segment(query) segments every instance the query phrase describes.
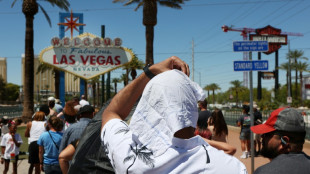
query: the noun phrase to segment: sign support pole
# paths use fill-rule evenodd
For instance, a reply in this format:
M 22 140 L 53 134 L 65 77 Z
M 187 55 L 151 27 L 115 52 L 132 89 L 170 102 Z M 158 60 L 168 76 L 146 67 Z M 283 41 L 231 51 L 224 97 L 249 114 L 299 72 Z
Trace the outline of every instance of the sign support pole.
M 250 87 L 250 112 L 251 126 L 255 125 L 254 124 L 253 107 L 253 74 L 252 69 L 249 73 Z M 254 159 L 255 155 L 254 148 L 254 141 L 253 132 L 251 132 L 251 138 L 250 136 L 251 146 L 251 173 L 254 173 Z M 252 52 L 249 52 L 249 60 L 252 61 Z
M 60 71 L 59 74 L 60 81 L 59 90 L 59 98 L 61 102 L 61 104 L 64 108 L 65 102 L 65 75 L 64 71 Z M 63 38 L 65 35 L 64 26 L 60 25 L 59 28 L 59 38 Z M 66 13 L 59 13 L 59 20 L 61 24 L 62 22 L 63 24 L 64 20 Z
M 258 73 L 258 79 L 257 77 L 258 82 L 257 91 L 257 99 L 259 102 L 262 98 L 262 87 L 261 80 L 262 82 L 261 77 L 261 73 L 262 75 L 261 71 L 256 72 Z M 258 60 L 261 60 L 261 52 L 258 52 Z
M 102 103 L 101 101 L 102 107 L 105 102 L 105 74 L 102 74 L 101 77 L 101 89 L 102 97 L 101 95 L 102 99 L 101 98 Z M 105 25 L 101 25 L 101 38 L 105 38 Z
M 65 103 L 65 73 L 64 71 L 60 71 L 60 80 L 59 93 L 59 97 L 63 107 L 64 107 Z M 59 19 L 60 23 L 64 23 L 65 21 L 65 17 L 70 17 L 71 15 L 71 13 L 59 13 Z M 63 25 L 59 25 L 59 38 L 61 39 L 65 36 L 65 32 L 64 27 Z M 84 94 L 85 87 L 84 86 L 84 80 L 82 79 L 80 79 L 80 97 L 83 93 Z M 79 18 L 79 22 L 82 23 L 83 23 L 83 14 L 81 13 L 73 13 L 73 16 Z M 83 32 L 83 26 L 79 26 L 79 34 L 82 34 Z

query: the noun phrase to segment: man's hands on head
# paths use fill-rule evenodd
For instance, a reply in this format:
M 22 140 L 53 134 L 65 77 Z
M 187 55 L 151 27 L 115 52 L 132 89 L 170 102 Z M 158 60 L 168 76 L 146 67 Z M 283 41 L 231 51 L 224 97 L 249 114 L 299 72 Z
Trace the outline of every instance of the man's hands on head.
M 188 64 L 187 64 L 179 58 L 175 56 L 173 56 L 163 61 L 156 64 L 155 64 L 149 68 L 152 73 L 156 75 L 169 70 L 176 69 L 180 70 L 188 76 L 190 75 L 190 72 Z
M 120 91 L 113 99 L 109 105 L 104 111 L 102 115 L 102 127 L 110 120 L 115 118 L 124 120 L 127 117 L 131 110 L 134 104 L 141 95 L 147 83 L 149 82 L 150 78 L 149 78 L 144 74 L 143 74 L 137 78 Z M 179 58 L 175 56 L 173 56 L 163 61 L 156 64 L 152 65 L 149 69 L 152 73 L 156 75 L 169 70 L 176 69 L 177 69 L 189 76 L 190 72 L 188 65 L 183 61 Z

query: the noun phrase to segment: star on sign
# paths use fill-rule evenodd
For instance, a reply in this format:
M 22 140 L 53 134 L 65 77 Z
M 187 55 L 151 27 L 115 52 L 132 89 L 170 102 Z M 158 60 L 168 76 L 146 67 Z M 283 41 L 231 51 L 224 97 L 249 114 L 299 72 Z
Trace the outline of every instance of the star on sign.
M 66 19 L 67 23 L 58 23 L 58 25 L 68 26 L 67 27 L 65 31 L 65 32 L 69 30 L 70 28 L 71 32 L 71 39 L 73 36 L 73 31 L 74 29 L 79 32 L 79 29 L 78 31 L 77 26 L 85 26 L 85 24 L 79 23 L 76 22 L 80 19 L 77 17 L 73 17 L 73 14 L 71 9 L 71 13 L 70 18 L 66 17 L 65 16 L 65 21 Z

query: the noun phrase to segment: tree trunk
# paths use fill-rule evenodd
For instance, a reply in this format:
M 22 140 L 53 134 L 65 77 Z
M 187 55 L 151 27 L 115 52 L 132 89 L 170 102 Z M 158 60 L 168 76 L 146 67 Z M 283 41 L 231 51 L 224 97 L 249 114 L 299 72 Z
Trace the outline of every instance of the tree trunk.
M 25 42 L 25 48 L 24 77 L 24 83 L 23 87 L 24 95 L 23 106 L 23 110 L 22 117 L 24 121 L 30 121 L 34 112 L 34 103 L 33 99 L 34 99 L 33 95 L 34 91 L 34 56 L 33 43 L 34 39 L 33 24 L 34 16 L 38 11 L 38 6 L 35 0 L 24 0 L 23 2 L 22 9 L 26 19 L 26 23 Z
M 60 98 L 59 93 L 60 79 L 60 74 L 59 70 L 54 69 L 55 77 L 55 96 L 58 100 Z
M 238 92 L 236 90 L 236 104 L 238 107 Z
M 129 71 L 127 67 L 126 69 L 126 77 L 124 83 L 125 86 L 128 85 L 129 77 Z
M 302 75 L 302 71 L 300 71 L 300 102 L 303 107 L 303 98 L 302 93 L 303 95 L 302 91 L 303 83 Z
M 84 87 L 85 95 L 84 93 L 85 99 L 85 100 L 89 100 L 87 99 L 88 97 L 88 85 L 87 87 L 88 83 L 87 85 L 87 80 L 84 80 Z
M 297 80 L 298 76 L 297 63 L 297 58 L 295 58 L 295 98 L 298 99 L 298 84 Z
M 92 94 L 93 101 L 93 105 L 95 108 L 96 104 L 96 82 L 93 82 L 92 84 L 93 96 Z
M 100 104 L 99 100 L 100 102 L 100 87 L 99 89 L 100 85 L 100 82 L 98 78 L 97 87 L 97 106 L 98 108 Z
M 213 89 L 212 92 L 213 106 L 215 104 L 214 91 Z
M 146 29 L 146 64 L 154 64 L 153 53 L 154 32 L 154 27 L 157 23 L 157 4 L 156 0 L 146 0 L 144 1 L 143 10 L 143 24 L 145 25 Z

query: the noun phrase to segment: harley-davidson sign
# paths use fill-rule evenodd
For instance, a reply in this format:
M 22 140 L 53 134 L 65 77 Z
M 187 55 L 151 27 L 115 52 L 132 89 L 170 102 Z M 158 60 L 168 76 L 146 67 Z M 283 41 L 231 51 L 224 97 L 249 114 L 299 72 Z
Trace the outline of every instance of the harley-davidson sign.
M 268 41 L 269 45 L 269 49 L 267 52 L 263 52 L 268 55 L 280 49 L 281 47 L 281 45 L 286 45 L 287 43 L 287 35 L 285 35 L 281 34 L 281 29 L 277 29 L 269 25 L 263 28 L 257 29 L 256 30 L 256 34 L 252 35 L 250 35 L 250 40 L 255 41 Z
M 81 35 L 72 39 L 66 37 L 62 39 L 56 37 L 51 40 L 52 46 L 45 49 L 39 54 L 40 61 L 61 70 L 69 72 L 77 76 L 87 80 L 110 71 L 124 65 L 128 63 L 132 60 L 133 55 L 132 51 L 128 49 L 120 46 L 122 42 L 120 38 L 116 38 L 113 40 L 106 38 L 103 39 L 89 33 L 85 33 Z

